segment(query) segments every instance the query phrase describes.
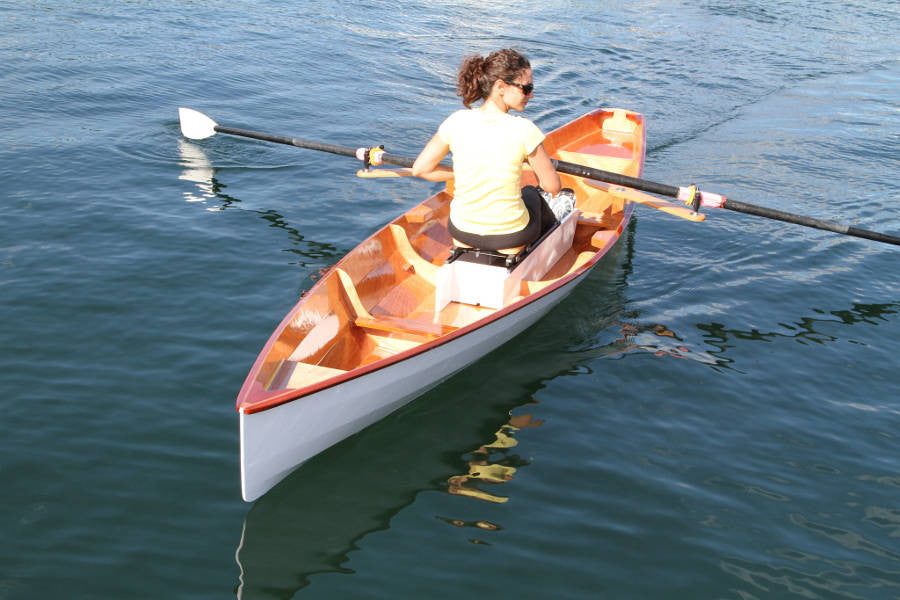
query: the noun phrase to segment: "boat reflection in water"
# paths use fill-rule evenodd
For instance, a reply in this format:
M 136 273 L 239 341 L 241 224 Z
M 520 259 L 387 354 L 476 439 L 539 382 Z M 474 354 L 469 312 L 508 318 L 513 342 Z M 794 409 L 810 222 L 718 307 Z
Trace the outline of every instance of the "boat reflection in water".
M 482 484 L 496 484 L 512 480 L 517 469 L 530 464 L 518 456 L 509 452 L 518 444 L 514 433 L 524 428 L 539 427 L 544 420 L 535 420 L 531 414 L 513 416 L 496 432 L 494 441 L 481 446 L 476 450 L 470 453 L 471 457 L 468 461 L 468 474 L 451 476 L 448 480 L 448 493 L 466 496 L 497 503 L 505 503 L 509 497 L 495 495 L 482 488 Z
M 493 488 L 490 492 L 481 489 L 486 483 L 495 487 L 511 479 L 516 468 L 529 464 L 513 454 L 496 451 L 512 448 L 507 431 L 514 419 L 501 427 L 494 442 L 478 446 L 474 441 L 485 421 L 500 422 L 503 409 L 499 403 L 479 408 L 478 394 L 473 391 L 462 405 L 435 412 L 409 410 L 412 423 L 393 423 L 393 417 L 383 426 L 378 425 L 316 457 L 254 504 L 246 518 L 236 557 L 241 573 L 237 598 L 283 598 L 310 584 L 309 576 L 321 573 L 353 573 L 343 565 L 349 561 L 349 555 L 365 535 L 389 528 L 393 518 L 416 500 L 418 494 L 444 488 L 447 492 L 496 503 L 508 500 Z M 503 526 L 486 521 L 466 521 L 438 515 L 439 520 L 456 527 L 471 527 L 485 532 L 501 530 Z M 467 475 L 453 475 L 454 469 L 446 457 L 466 454 L 462 449 L 474 447 Z M 444 401 L 448 390 L 442 386 L 419 399 L 422 405 Z M 477 537 L 469 540 L 475 543 L 488 543 Z M 447 431 L 446 422 L 453 422 L 453 431 Z M 540 387 L 539 380 L 528 387 Z
M 367 534 L 389 528 L 394 517 L 415 501 L 420 493 L 442 491 L 481 501 L 504 503 L 510 499 L 502 486 L 530 463 L 515 453 L 516 435 L 526 428 L 540 428 L 542 421 L 526 413 L 544 383 L 564 374 L 573 374 L 581 363 L 621 351 L 619 341 L 610 346 L 568 352 L 565 344 L 584 345 L 586 339 L 560 339 L 559 331 L 581 331 L 590 336 L 609 327 L 621 327 L 615 307 L 623 305 L 624 276 L 622 255 L 630 262 L 633 229 L 628 228 L 617 245 L 569 299 L 583 308 L 565 312 L 565 302 L 546 318 L 507 345 L 453 377 L 394 414 L 316 456 L 258 500 L 247 514 L 236 556 L 241 573 L 237 594 L 239 598 L 287 598 L 310 583 L 310 576 L 323 573 L 349 573 L 349 555 Z M 471 543 L 489 543 L 490 532 L 502 529 L 502 524 L 479 520 L 467 521 L 435 515 L 448 525 L 475 529 Z M 485 382 L 492 379 L 504 382 L 486 391 Z M 585 305 L 593 306 L 593 311 L 582 310 Z

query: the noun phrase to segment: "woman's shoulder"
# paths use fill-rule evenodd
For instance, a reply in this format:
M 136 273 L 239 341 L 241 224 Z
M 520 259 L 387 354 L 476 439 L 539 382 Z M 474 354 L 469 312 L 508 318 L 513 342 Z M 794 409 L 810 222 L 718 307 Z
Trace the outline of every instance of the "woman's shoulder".
M 450 114 L 447 119 L 451 119 L 457 121 L 470 121 L 480 119 L 481 111 L 471 108 L 464 108 L 457 110 Z
M 506 117 L 506 121 L 509 127 L 516 129 L 516 130 L 525 132 L 540 131 L 540 130 L 534 122 L 522 115 L 514 115 L 507 113 Z
M 504 113 L 487 115 L 483 111 L 476 109 L 460 109 L 450 114 L 441 125 L 440 129 L 444 131 L 489 127 L 493 128 L 498 126 L 509 134 L 518 135 L 528 137 L 542 134 L 539 128 L 529 119 L 523 116 Z
M 472 132 L 476 132 L 481 129 L 482 125 L 478 120 L 477 111 L 470 109 L 460 109 L 450 114 L 441 124 L 438 128 L 438 134 L 443 141 L 450 145 L 461 136 L 469 136 Z
M 475 115 L 473 114 L 477 112 L 470 109 L 461 109 L 452 113 L 444 119 L 442 126 L 451 126 L 471 121 Z

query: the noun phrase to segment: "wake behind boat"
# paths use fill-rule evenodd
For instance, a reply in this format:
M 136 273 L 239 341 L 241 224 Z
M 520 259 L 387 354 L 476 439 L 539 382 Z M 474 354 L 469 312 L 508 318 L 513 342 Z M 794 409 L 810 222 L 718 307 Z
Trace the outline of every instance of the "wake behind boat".
M 617 241 L 631 215 L 635 191 L 601 182 L 562 174 L 563 185 L 576 191 L 576 209 L 520 262 L 495 260 L 470 250 L 451 262 L 454 246 L 447 227 L 453 184 L 402 214 L 348 253 L 308 291 L 277 327 L 251 369 L 237 398 L 240 426 L 242 496 L 248 501 L 258 498 L 306 460 L 387 415 L 526 329 L 563 299 Z M 645 133 L 643 116 L 628 110 L 596 110 L 548 134 L 544 144 L 552 157 L 634 177 L 641 176 L 645 151 Z M 521 185 L 536 185 L 534 174 L 525 170 Z

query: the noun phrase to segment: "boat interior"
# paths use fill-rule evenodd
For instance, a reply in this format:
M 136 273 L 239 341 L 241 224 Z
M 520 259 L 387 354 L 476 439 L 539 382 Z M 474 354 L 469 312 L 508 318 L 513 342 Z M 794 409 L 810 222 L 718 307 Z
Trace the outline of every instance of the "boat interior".
M 312 386 L 340 374 L 415 349 L 502 310 L 513 310 L 517 303 L 589 267 L 617 240 L 627 219 L 627 198 L 607 183 L 561 174 L 563 186 L 575 190 L 576 208 L 570 239 L 551 265 L 537 276 L 519 278 L 506 294 L 500 307 L 455 300 L 436 304 L 439 275 L 454 247 L 447 226 L 453 184 L 398 217 L 347 254 L 300 300 L 273 335 L 251 374 L 258 393 L 242 399 L 252 404 L 283 390 Z M 621 109 L 597 110 L 546 135 L 545 146 L 552 158 L 637 177 L 642 171 L 645 145 L 643 117 Z M 522 185 L 537 184 L 533 172 L 524 171 Z

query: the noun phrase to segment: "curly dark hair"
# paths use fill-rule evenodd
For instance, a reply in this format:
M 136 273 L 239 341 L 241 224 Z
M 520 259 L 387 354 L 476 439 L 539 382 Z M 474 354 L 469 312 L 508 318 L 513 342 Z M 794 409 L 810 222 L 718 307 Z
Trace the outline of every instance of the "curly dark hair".
M 512 81 L 523 71 L 531 67 L 528 59 L 515 50 L 509 49 L 501 49 L 490 54 L 486 57 L 475 55 L 467 57 L 462 64 L 458 74 L 457 95 L 461 97 L 464 105 L 468 108 L 473 103 L 480 99 L 486 99 L 489 95 L 493 85 L 496 80 Z

